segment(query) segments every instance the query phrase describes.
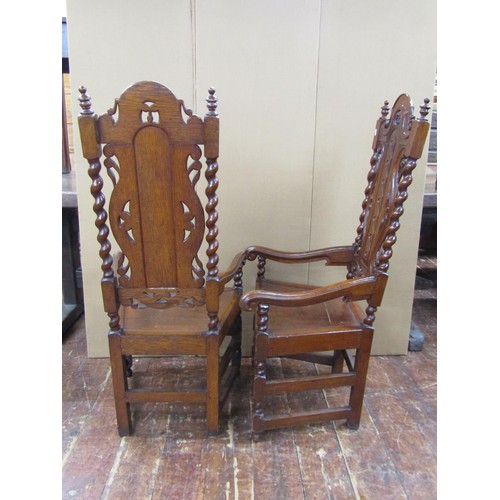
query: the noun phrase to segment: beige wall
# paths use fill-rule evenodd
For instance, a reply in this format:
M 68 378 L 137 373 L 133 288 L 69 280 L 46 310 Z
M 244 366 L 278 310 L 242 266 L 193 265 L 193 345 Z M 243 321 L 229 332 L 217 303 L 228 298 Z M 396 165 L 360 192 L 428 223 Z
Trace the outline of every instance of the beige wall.
M 433 92 L 436 57 L 435 40 L 436 0 L 380 0 L 374 3 L 361 0 L 256 0 L 238 3 L 233 0 L 124 1 L 68 0 L 67 9 L 73 96 L 81 83 L 89 88 L 95 112 L 104 113 L 125 88 L 138 80 L 151 79 L 165 84 L 199 114 L 204 114 L 206 89 L 213 84 L 217 90 L 221 123 L 220 180 L 220 268 L 228 264 L 235 253 L 254 243 L 287 250 L 298 250 L 353 243 L 371 155 L 370 145 L 376 119 L 384 99 L 394 101 L 401 92 L 409 93 L 417 105 Z M 402 221 L 384 304 L 377 317 L 374 353 L 399 354 L 407 351 L 425 169 L 425 157 L 418 167 Z M 88 348 L 90 356 L 107 356 L 107 319 L 102 310 L 100 287 L 100 265 L 86 165 L 77 139 L 75 150 L 80 216 Z M 339 277 L 338 271 L 318 265 L 292 267 L 268 263 L 270 276 L 323 284 Z M 251 262 L 245 266 L 245 288 L 251 288 L 256 268 Z M 251 336 L 249 315 L 245 318 L 246 354 Z M 78 115 L 78 104 L 75 99 L 73 112 Z

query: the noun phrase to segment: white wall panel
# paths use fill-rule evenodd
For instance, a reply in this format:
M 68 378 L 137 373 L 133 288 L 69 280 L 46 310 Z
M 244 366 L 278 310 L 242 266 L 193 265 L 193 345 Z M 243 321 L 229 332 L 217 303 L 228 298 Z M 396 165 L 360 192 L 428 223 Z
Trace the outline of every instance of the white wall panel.
M 368 170 L 373 128 L 384 98 L 394 100 L 402 91 L 411 94 L 417 106 L 424 97 L 432 94 L 435 65 L 435 0 L 381 0 L 377 2 L 330 0 L 263 0 L 247 1 L 221 0 L 136 1 L 109 0 L 105 2 L 68 0 L 67 9 L 72 92 L 77 98 L 79 84 L 87 85 L 96 112 L 105 112 L 124 89 L 138 80 L 151 79 L 165 84 L 200 116 L 204 114 L 208 86 L 214 86 L 217 90 L 221 128 L 219 208 L 220 218 L 220 269 L 228 265 L 233 255 L 253 243 L 288 250 L 300 250 L 353 242 Z M 423 188 L 424 159 L 419 166 L 402 222 L 384 305 L 377 317 L 375 347 L 381 354 L 406 352 Z M 75 161 L 77 173 L 89 356 L 107 356 L 107 318 L 102 309 L 100 286 L 101 273 L 87 169 L 75 129 Z M 322 284 L 344 274 L 318 265 L 292 267 L 268 263 L 269 276 Z M 245 265 L 245 289 L 251 288 L 255 275 L 255 263 Z M 245 314 L 245 354 L 249 353 L 251 317 Z M 76 118 L 80 110 L 75 98 L 72 109 Z

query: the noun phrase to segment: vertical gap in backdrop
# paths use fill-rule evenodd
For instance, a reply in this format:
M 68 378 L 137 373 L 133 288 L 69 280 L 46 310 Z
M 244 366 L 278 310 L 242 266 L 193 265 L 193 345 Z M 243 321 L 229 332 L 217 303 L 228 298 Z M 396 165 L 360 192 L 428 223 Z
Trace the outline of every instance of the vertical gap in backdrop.
M 194 114 L 198 115 L 197 104 L 197 78 L 196 41 L 196 0 L 190 0 L 190 12 L 191 26 L 192 48 L 192 66 L 193 88 L 193 97 L 192 102 L 193 110 Z
M 308 250 L 311 250 L 312 238 L 313 218 L 314 196 L 315 169 L 316 155 L 316 142 L 318 106 L 318 92 L 319 78 L 320 56 L 321 27 L 322 5 L 323 0 L 319 0 L 318 36 L 317 41 L 317 56 L 316 79 L 315 107 L 313 147 L 313 163 L 312 168 L 311 191 L 310 220 Z M 310 284 L 310 270 L 311 264 L 308 264 L 307 277 L 307 283 Z

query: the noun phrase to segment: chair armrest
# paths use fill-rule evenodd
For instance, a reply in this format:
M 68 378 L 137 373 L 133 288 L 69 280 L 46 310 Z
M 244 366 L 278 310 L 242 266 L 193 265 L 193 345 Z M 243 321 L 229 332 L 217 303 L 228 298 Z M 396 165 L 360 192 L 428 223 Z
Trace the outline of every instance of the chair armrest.
M 240 305 L 243 310 L 249 311 L 256 306 L 260 304 L 287 307 L 306 306 L 328 301 L 340 297 L 346 297 L 350 300 L 367 300 L 374 298 L 374 306 L 378 305 L 381 299 L 385 285 L 386 279 L 379 280 L 377 275 L 368 277 L 356 278 L 348 280 L 344 280 L 335 284 L 316 288 L 302 292 L 291 292 L 281 293 L 262 290 L 254 290 L 247 293 L 240 299 Z
M 304 263 L 325 260 L 327 265 L 347 265 L 352 261 L 354 249 L 352 245 L 348 246 L 341 246 L 301 252 L 285 252 L 264 247 L 258 246 L 252 246 L 247 248 L 246 253 L 246 258 L 251 261 L 255 259 L 257 256 L 266 258 L 275 261 L 283 263 Z

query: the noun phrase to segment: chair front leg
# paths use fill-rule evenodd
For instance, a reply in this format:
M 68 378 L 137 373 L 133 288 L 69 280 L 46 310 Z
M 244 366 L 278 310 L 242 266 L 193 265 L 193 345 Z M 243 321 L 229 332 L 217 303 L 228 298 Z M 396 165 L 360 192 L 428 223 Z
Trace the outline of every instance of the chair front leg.
M 361 345 L 357 348 L 354 369 L 356 376 L 356 381 L 351 390 L 349 403 L 351 407 L 351 416 L 347 419 L 346 426 L 350 429 L 355 430 L 359 428 L 365 389 L 373 335 L 373 329 L 370 328 L 365 331 L 362 338 Z
M 269 306 L 261 304 L 259 304 L 255 321 L 257 327 L 255 333 L 254 343 L 253 366 L 254 372 L 252 396 L 253 404 L 253 413 L 252 426 L 253 436 L 257 438 L 256 434 L 264 429 L 264 405 L 266 378 L 266 365 L 268 341 L 268 336 L 267 327 Z

